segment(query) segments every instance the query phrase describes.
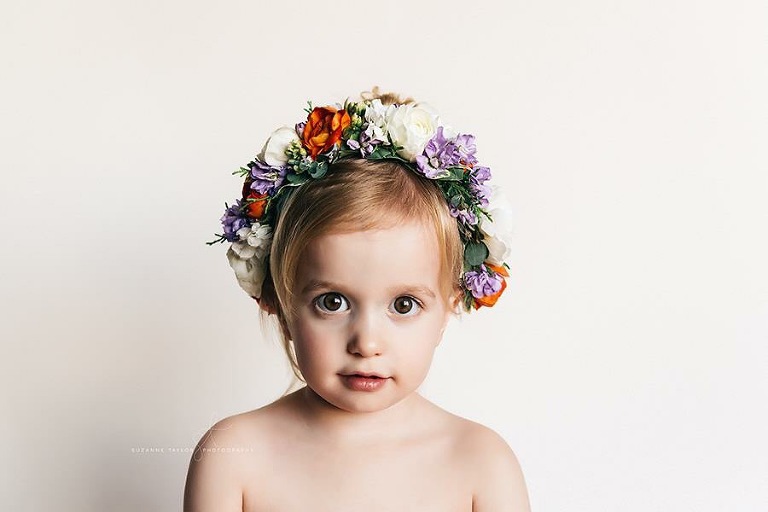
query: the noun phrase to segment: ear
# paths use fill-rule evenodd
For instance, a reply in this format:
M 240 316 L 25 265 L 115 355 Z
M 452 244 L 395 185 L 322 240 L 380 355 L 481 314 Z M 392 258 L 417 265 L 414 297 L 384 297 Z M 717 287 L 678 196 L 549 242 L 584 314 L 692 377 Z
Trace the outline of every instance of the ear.
M 453 294 L 450 299 L 450 309 L 454 316 L 458 315 L 460 312 L 460 307 L 462 303 L 464 295 L 464 291 L 461 289 L 455 289 Z
M 292 339 L 287 324 L 283 315 L 278 313 L 277 308 L 273 305 L 272 301 L 261 298 L 253 297 L 259 306 L 260 309 L 264 311 L 269 315 L 276 315 L 281 332 L 286 339 Z
M 440 330 L 440 334 L 438 338 L 438 342 L 436 346 L 438 346 L 442 341 L 443 336 L 449 322 L 451 318 L 457 314 L 456 307 L 458 306 L 458 302 L 455 298 L 451 298 L 450 303 L 449 301 L 450 308 L 446 310 L 444 319 Z
M 252 297 L 257 303 L 261 309 L 270 315 L 276 314 L 276 311 L 273 305 L 269 301 L 261 299 L 256 297 Z

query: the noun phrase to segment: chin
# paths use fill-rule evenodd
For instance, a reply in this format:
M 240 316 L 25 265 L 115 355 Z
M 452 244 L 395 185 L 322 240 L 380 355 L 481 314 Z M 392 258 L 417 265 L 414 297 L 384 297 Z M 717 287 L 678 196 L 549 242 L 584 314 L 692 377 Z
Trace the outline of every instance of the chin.
M 385 410 L 389 408 L 403 400 L 405 396 L 397 396 L 383 391 L 370 393 L 349 391 L 345 390 L 341 392 L 318 392 L 313 390 L 321 399 L 331 406 L 337 409 L 352 413 L 370 413 Z

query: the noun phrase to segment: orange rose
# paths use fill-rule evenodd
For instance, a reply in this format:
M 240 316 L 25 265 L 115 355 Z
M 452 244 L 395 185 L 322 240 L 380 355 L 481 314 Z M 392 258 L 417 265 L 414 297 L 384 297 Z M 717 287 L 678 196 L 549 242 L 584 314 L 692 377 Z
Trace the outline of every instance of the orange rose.
M 266 206 L 267 201 L 266 200 L 268 196 L 267 194 L 259 194 L 255 192 L 251 192 L 246 199 L 251 200 L 248 204 L 247 208 L 248 216 L 254 219 L 259 219 L 263 216 Z
M 304 146 L 309 152 L 312 158 L 315 159 L 317 155 L 328 151 L 338 142 L 341 137 L 344 130 L 350 125 L 351 121 L 349 114 L 344 110 L 338 110 L 332 107 L 316 107 L 310 114 L 302 134 L 302 141 Z
M 492 307 L 504 291 L 506 287 L 506 281 L 503 277 L 510 277 L 505 267 L 493 265 L 485 262 L 485 265 L 496 273 L 502 276 L 501 288 L 498 292 L 492 295 L 479 298 L 474 298 L 475 307 L 478 308 L 482 306 Z

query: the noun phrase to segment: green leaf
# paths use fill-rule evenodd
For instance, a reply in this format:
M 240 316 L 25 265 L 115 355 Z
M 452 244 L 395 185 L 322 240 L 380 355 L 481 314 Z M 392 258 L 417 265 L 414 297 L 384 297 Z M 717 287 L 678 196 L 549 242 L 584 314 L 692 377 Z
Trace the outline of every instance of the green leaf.
M 287 181 L 291 184 L 296 184 L 296 185 L 305 183 L 309 179 L 308 177 L 304 175 L 300 175 L 289 173 L 287 176 Z
M 360 154 L 356 151 L 351 149 L 340 149 L 339 152 L 339 159 L 345 158 L 354 155 L 356 156 Z
M 327 162 L 313 162 L 308 171 L 309 174 L 312 178 L 317 179 L 322 178 L 326 174 L 328 167 Z
M 464 306 L 466 311 L 470 311 L 473 309 L 474 303 L 474 298 L 470 292 L 466 290 L 465 289 L 464 296 Z
M 480 266 L 485 261 L 489 254 L 488 249 L 484 243 L 480 242 L 481 243 L 470 243 L 465 248 L 464 255 L 464 259 L 467 264 L 471 266 Z
M 452 167 L 447 170 L 446 174 L 440 177 L 441 180 L 448 181 L 460 181 L 464 178 L 464 173 L 463 168 L 459 167 Z
M 395 157 L 396 153 L 392 146 L 378 145 L 367 159 L 373 160 L 377 160 L 391 158 Z

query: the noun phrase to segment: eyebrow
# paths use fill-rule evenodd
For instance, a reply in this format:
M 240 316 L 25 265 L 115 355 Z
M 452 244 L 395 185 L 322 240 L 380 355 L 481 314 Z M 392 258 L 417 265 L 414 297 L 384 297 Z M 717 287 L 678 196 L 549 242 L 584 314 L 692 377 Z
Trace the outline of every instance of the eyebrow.
M 429 288 L 425 286 L 404 284 L 402 285 L 396 285 L 387 290 L 391 293 L 399 291 L 406 293 L 420 294 L 428 296 L 434 300 L 436 297 L 435 293 Z M 308 282 L 306 286 L 302 289 L 301 294 L 303 295 L 310 292 L 325 289 L 340 290 L 344 288 L 344 287 L 328 281 L 318 280 L 313 279 Z

